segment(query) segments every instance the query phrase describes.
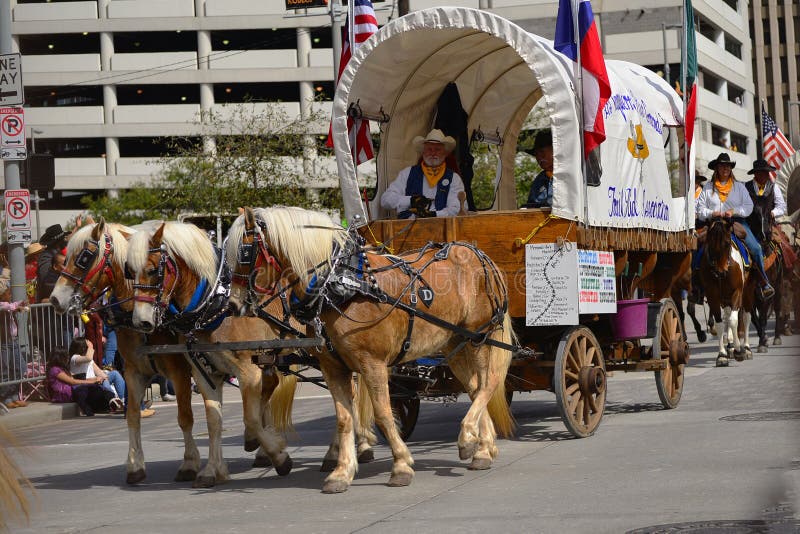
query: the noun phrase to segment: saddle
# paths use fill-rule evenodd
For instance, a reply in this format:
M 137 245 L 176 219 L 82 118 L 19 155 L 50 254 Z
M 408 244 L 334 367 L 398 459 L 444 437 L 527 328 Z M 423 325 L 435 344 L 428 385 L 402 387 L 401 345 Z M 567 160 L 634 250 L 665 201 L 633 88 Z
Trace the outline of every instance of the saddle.
M 784 264 L 787 270 L 791 270 L 797 259 L 797 256 L 786 235 L 777 225 L 772 225 L 772 242 L 777 245 L 777 249 L 783 258 Z

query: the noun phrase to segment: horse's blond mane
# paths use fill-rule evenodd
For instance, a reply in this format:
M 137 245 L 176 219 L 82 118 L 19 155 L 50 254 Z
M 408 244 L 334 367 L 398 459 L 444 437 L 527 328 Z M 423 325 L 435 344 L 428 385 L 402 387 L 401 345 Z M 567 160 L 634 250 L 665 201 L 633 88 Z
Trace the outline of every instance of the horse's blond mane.
M 257 209 L 256 213 L 266 224 L 267 240 L 277 253 L 285 257 L 292 269 L 302 278 L 306 278 L 305 272 L 330 259 L 334 242 L 343 245 L 347 238 L 346 231 L 326 214 L 295 207 L 273 207 Z
M 201 277 L 212 281 L 216 280 L 217 270 L 217 258 L 213 244 L 204 231 L 193 224 L 167 220 L 164 224 L 162 243 L 166 246 L 168 254 L 174 258 L 180 258 L 186 263 L 187 267 Z M 160 226 L 156 225 L 150 229 L 137 232 L 132 236 L 129 242 L 128 263 L 134 272 L 142 271 L 149 255 L 150 241 Z
M 128 239 L 121 233 L 134 234 L 134 230 L 121 224 L 113 223 L 105 223 L 105 230 L 111 238 L 113 246 L 113 260 L 120 268 L 124 269 L 124 265 L 128 254 Z M 91 234 L 94 229 L 99 223 L 93 223 L 77 230 L 70 238 L 67 245 L 67 258 L 70 258 L 82 250 L 87 240 L 91 239 Z M 104 242 L 101 239 L 100 243 L 101 251 L 104 246 Z

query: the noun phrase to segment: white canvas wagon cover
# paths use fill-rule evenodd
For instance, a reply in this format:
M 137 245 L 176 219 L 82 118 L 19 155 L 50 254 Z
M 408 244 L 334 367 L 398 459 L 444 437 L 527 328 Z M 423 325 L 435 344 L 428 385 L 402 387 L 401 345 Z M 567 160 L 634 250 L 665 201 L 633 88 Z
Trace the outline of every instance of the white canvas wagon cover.
M 601 147 L 602 178 L 599 186 L 585 186 L 582 173 L 580 124 L 576 104 L 573 62 L 553 49 L 553 42 L 527 32 L 511 22 L 489 12 L 467 8 L 439 7 L 415 12 L 388 23 L 358 49 L 343 72 L 337 89 L 333 111 L 334 142 L 346 217 L 365 216 L 365 207 L 360 196 L 347 128 L 347 110 L 351 103 L 358 103 L 365 116 L 378 116 L 382 111 L 391 119 L 382 126 L 380 153 L 377 161 L 379 196 L 402 168 L 415 163 L 417 156 L 410 142 L 415 135 L 424 135 L 431 127 L 437 100 L 449 81 L 457 84 L 463 109 L 468 113 L 468 131 L 498 132 L 504 141 L 500 147 L 501 177 L 495 209 L 516 209 L 514 173 L 517 137 L 531 109 L 541 99 L 553 135 L 554 153 L 553 215 L 597 226 L 651 228 L 672 231 L 686 229 L 686 198 L 684 192 L 673 198 L 664 145 L 666 127 L 683 125 L 682 103 L 676 92 L 659 76 L 638 65 L 620 61 L 606 61 L 613 93 L 604 110 L 607 139 Z M 377 201 L 370 204 L 371 217 L 381 216 Z M 689 195 L 689 224 L 693 227 L 693 196 Z

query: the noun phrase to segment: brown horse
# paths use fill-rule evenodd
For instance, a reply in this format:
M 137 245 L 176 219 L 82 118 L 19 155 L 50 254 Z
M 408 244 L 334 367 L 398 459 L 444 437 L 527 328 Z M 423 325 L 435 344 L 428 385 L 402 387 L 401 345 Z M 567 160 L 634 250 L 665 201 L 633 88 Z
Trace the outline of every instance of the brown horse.
M 340 435 L 340 455 L 338 465 L 325 481 L 323 493 L 346 492 L 357 470 L 353 455 L 353 412 L 350 400 L 349 379 L 353 371 L 360 373 L 372 399 L 376 421 L 391 447 L 394 461 L 389 486 L 408 486 L 413 479 L 413 460 L 398 432 L 390 405 L 388 366 L 443 351 L 451 369 L 473 401 L 461 425 L 458 446 L 461 459 L 472 458 L 471 469 L 488 469 L 497 453 L 495 421 L 502 435 L 512 432 L 513 422 L 505 398 L 504 380 L 511 361 L 511 351 L 498 345 L 511 346 L 512 329 L 508 313 L 505 281 L 492 261 L 481 251 L 471 245 L 456 243 L 431 247 L 405 259 L 363 250 L 357 240 L 323 214 L 297 208 L 276 207 L 245 210 L 230 228 L 226 252 L 229 264 L 239 276 L 255 276 L 258 285 L 265 288 L 277 282 L 291 301 L 296 315 L 324 328 L 334 352 L 320 355 L 320 366 L 334 400 Z M 266 258 L 256 272 L 250 272 L 257 263 L 241 264 L 243 250 L 255 248 Z M 234 306 L 244 297 L 238 289 L 230 299 Z
M 175 344 L 181 340 L 178 336 L 164 329 L 146 336 L 132 329 L 131 319 L 133 290 L 131 282 L 123 276 L 130 238 L 136 230 L 115 224 L 101 222 L 81 228 L 69 240 L 64 271 L 49 299 L 57 312 L 82 311 L 98 305 L 106 321 L 116 326 L 118 349 L 125 362 L 124 371 L 128 394 L 127 423 L 129 431 L 129 449 L 127 457 L 127 483 L 132 484 L 142 481 L 146 476 L 141 437 L 140 405 L 147 385 L 154 374 L 159 373 L 169 378 L 174 384 L 178 409 L 178 422 L 184 437 L 184 460 L 176 476 L 175 481 L 196 480 L 200 467 L 200 454 L 192 435 L 193 417 L 191 406 L 191 387 L 192 367 L 183 353 L 160 355 L 151 358 L 138 352 L 139 348 L 147 344 Z M 262 405 L 266 411 L 266 402 L 277 388 L 273 416 L 280 422 L 287 420 L 294 388 L 292 381 L 280 384 L 278 376 L 264 377 L 264 398 Z M 207 470 L 216 471 L 221 458 L 221 435 L 216 435 L 213 426 L 210 430 L 209 456 L 214 459 Z M 245 448 L 250 451 L 258 448 L 257 441 L 245 434 Z M 259 451 L 254 465 L 260 466 L 269 465 L 264 451 Z M 106 290 L 110 290 L 110 301 L 105 307 L 97 303 Z M 214 415 L 216 408 L 206 400 L 206 412 Z
M 204 285 L 203 281 L 218 280 L 219 265 L 214 246 L 203 231 L 194 225 L 176 222 L 167 222 L 160 225 L 156 230 L 135 235 L 131 240 L 128 262 L 136 277 L 133 320 L 135 327 L 149 330 L 167 325 L 203 342 L 250 341 L 276 339 L 282 332 L 275 323 L 263 321 L 255 317 L 233 317 L 225 319 L 218 328 L 205 331 L 198 329 L 194 320 L 186 323 L 186 314 L 191 317 L 193 299 Z M 217 371 L 206 379 L 198 380 L 198 385 L 203 393 L 213 399 L 218 397 L 222 373 L 237 376 L 243 401 L 244 421 L 248 433 L 255 436 L 270 458 L 279 475 L 287 475 L 291 470 L 292 462 L 286 450 L 285 440 L 263 421 L 259 409 L 262 370 L 252 363 L 255 350 L 221 350 L 206 354 L 212 367 Z M 362 462 L 372 460 L 371 445 L 375 443 L 375 435 L 368 431 L 360 431 L 359 457 Z M 267 307 L 267 312 L 278 314 L 282 307 L 278 301 Z M 338 443 L 333 443 L 326 458 L 336 455 Z M 221 415 L 209 421 L 209 426 L 221 424 Z M 208 485 L 215 481 L 208 479 Z
M 727 366 L 731 356 L 738 360 L 745 359 L 745 349 L 749 349 L 748 335 L 749 327 L 749 314 L 742 306 L 742 297 L 745 281 L 744 262 L 738 249 L 733 245 L 731 235 L 734 223 L 729 219 L 715 218 L 710 221 L 700 267 L 700 277 L 709 305 L 711 315 L 718 321 L 722 321 L 722 328 L 719 337 L 719 349 L 716 361 L 716 366 Z M 745 335 L 744 344 L 740 343 L 738 333 L 739 313 L 741 309 Z

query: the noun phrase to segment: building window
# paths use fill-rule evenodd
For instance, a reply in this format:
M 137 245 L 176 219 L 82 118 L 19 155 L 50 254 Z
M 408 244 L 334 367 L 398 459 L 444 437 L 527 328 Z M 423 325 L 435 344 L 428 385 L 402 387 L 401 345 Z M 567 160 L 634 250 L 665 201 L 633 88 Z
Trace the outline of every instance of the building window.
M 730 131 L 730 149 L 735 152 L 740 152 L 747 153 L 747 148 L 748 142 L 747 137 Z
M 739 59 L 743 58 L 741 50 L 742 46 L 741 43 L 727 34 L 725 34 L 725 50 Z
M 147 157 L 156 158 L 170 156 L 170 147 L 173 146 L 176 140 L 166 137 L 127 137 L 119 139 L 119 145 L 120 157 Z M 179 142 L 188 146 L 200 146 L 202 143 L 202 139 L 198 137 L 182 138 Z
M 297 34 L 294 28 L 287 29 L 245 30 L 228 30 L 212 31 L 210 35 L 213 50 L 217 51 L 228 50 L 264 50 L 297 49 Z
M 736 0 L 723 0 L 724 3 L 729 6 L 733 10 L 738 12 L 738 1 Z
M 197 51 L 197 36 L 195 31 L 166 31 L 164 32 L 122 32 L 114 33 L 113 37 L 115 53 L 145 53 L 166 52 Z
M 25 86 L 25 97 L 26 105 L 34 107 L 90 106 L 103 106 L 102 88 L 99 86 L 57 86 L 53 87 L 35 86 Z
M 273 83 L 238 83 L 214 84 L 214 98 L 216 103 L 239 103 L 252 101 L 261 102 L 299 102 L 300 98 L 300 93 L 299 84 L 295 82 L 277 82 Z
M 131 85 L 121 85 L 117 86 L 117 100 L 119 105 L 147 105 L 170 104 L 196 104 L 200 103 L 200 86 L 193 84 L 171 84 L 157 85 L 133 84 Z
M 105 140 L 102 138 L 73 138 L 69 139 L 47 138 L 36 138 L 36 147 L 37 153 L 44 153 L 51 154 L 57 158 L 82 157 L 101 157 L 105 152 Z
M 99 33 L 84 33 L 50 34 L 32 35 L 18 35 L 20 51 L 23 55 L 81 54 L 100 54 L 100 46 Z

